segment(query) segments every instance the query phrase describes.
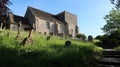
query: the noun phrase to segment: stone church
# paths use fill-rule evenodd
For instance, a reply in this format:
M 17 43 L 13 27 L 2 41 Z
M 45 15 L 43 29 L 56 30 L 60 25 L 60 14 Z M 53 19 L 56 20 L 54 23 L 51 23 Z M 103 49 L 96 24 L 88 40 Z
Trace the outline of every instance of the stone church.
M 29 6 L 27 9 L 27 10 L 24 17 L 18 16 L 11 13 L 9 15 L 9 28 L 12 30 L 17 30 L 18 25 L 17 27 L 18 22 L 21 22 L 22 24 L 22 30 L 27 30 L 25 31 L 29 30 L 30 25 L 33 24 L 35 25 L 35 27 L 34 31 L 39 32 L 37 33 L 49 35 L 51 34 L 56 35 L 62 35 L 75 37 L 78 33 L 77 17 L 77 16 L 69 12 L 65 11 L 62 12 L 56 15 L 51 14 L 47 12 L 34 8 Z

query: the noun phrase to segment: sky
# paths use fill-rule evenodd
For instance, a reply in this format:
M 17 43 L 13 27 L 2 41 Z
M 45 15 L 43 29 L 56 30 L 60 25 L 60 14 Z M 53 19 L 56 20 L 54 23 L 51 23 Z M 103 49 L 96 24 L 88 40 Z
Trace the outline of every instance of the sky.
M 21 16 L 24 16 L 27 8 L 29 6 L 39 9 L 44 11 L 55 15 L 65 10 L 73 14 L 77 15 L 78 22 L 79 32 L 80 33 L 85 34 L 87 36 L 91 35 L 95 37 L 98 35 L 100 35 L 104 34 L 102 30 L 101 29 L 106 23 L 104 19 L 102 18 L 106 16 L 105 15 L 109 14 L 109 10 L 110 12 L 111 10 L 113 7 L 113 6 L 110 2 L 110 0 L 10 0 L 13 4 L 8 7 L 12 10 L 13 14 Z

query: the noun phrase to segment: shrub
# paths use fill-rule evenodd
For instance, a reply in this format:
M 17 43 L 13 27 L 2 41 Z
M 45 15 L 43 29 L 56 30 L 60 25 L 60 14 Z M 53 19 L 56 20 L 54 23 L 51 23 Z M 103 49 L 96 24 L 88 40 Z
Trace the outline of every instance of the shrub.
M 78 34 L 76 37 L 82 40 L 85 40 L 86 38 L 87 37 L 83 34 Z
M 103 35 L 99 35 L 94 38 L 96 39 L 102 41 L 104 37 Z
M 101 37 L 101 40 L 103 44 L 103 47 L 108 48 L 114 48 L 118 46 L 119 46 L 120 42 L 119 39 L 120 41 L 120 30 L 117 30 L 110 33 L 111 34 L 106 34 Z

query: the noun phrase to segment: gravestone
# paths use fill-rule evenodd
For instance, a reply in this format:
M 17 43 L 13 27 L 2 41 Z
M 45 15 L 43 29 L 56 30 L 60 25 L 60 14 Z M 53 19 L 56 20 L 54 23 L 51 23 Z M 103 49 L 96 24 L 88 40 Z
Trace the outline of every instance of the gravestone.
M 49 36 L 47 36 L 47 40 L 50 40 L 51 37 Z
M 88 37 L 88 41 L 93 41 L 93 37 L 91 35 L 89 36 Z
M 0 31 L 2 31 L 3 26 L 3 22 L 2 24 L 1 22 Z
M 71 41 L 67 40 L 69 41 L 65 41 L 65 46 L 71 46 Z
M 20 32 L 21 28 L 21 25 L 22 27 L 21 21 L 19 21 L 18 26 L 18 32 L 16 38 L 19 42 L 21 39 L 21 34 L 20 36 L 21 30 Z
M 27 45 L 32 45 L 33 43 L 32 37 L 33 29 L 35 28 L 34 25 L 35 24 L 32 24 L 31 29 L 30 29 L 28 37 L 24 38 L 23 43 L 22 44 L 24 45 L 29 44 Z
M 9 37 L 10 33 L 11 32 L 7 32 L 7 37 Z
M 3 23 L 1 23 L 0 30 L 0 36 L 3 36 L 3 32 L 2 34 L 3 28 L 2 30 L 3 26 Z
M 53 36 L 54 35 L 53 32 L 50 32 L 50 36 Z

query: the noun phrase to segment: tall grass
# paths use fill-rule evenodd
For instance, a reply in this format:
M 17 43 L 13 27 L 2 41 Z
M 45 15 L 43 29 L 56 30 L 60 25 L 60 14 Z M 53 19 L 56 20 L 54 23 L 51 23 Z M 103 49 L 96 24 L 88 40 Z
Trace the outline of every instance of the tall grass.
M 35 33 L 32 35 L 33 41 L 33 45 L 29 45 L 21 46 L 20 43 L 14 38 L 17 36 L 17 32 L 15 31 L 10 31 L 10 35 L 8 38 L 7 34 L 8 30 L 4 30 L 0 35 L 0 67 L 9 67 L 7 66 L 14 67 L 94 67 L 92 63 L 95 58 L 95 57 L 99 57 L 99 55 L 95 55 L 96 52 L 101 52 L 102 49 L 101 48 L 96 46 L 92 43 L 88 42 L 82 42 L 74 40 L 71 40 L 72 44 L 71 46 L 67 47 L 64 46 L 65 41 L 69 39 L 67 39 L 55 36 L 52 36 L 50 40 L 46 40 L 46 37 L 48 36 L 41 35 L 37 33 Z M 22 32 L 21 35 L 21 39 L 23 40 L 26 36 L 27 38 L 28 32 Z

